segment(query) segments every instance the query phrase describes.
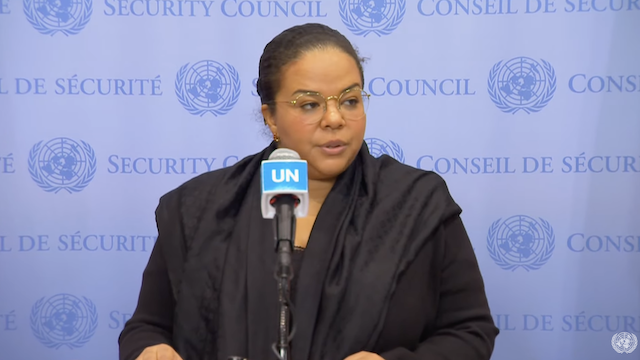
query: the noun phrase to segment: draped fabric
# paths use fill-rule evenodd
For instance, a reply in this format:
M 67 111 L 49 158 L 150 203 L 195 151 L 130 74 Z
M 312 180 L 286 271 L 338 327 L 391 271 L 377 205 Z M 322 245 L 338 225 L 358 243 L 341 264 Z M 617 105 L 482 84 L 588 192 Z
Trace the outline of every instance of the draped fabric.
M 444 221 L 460 214 L 460 209 L 451 198 L 443 180 L 437 174 L 408 167 L 387 156 L 373 158 L 364 142 L 357 158 L 337 180 L 317 216 L 299 273 L 295 291 L 297 332 L 292 345 L 293 359 L 340 359 L 362 350 L 372 350 L 381 331 L 390 300 L 399 277 L 436 230 Z M 262 218 L 260 211 L 260 164 L 276 147 L 273 142 L 269 147 L 229 168 L 199 176 L 163 197 L 159 209 L 169 203 L 180 207 L 181 218 L 174 223 L 159 223 L 159 244 L 165 254 L 173 254 L 167 266 L 176 302 L 173 332 L 173 346 L 184 359 L 225 359 L 231 355 L 257 359 L 272 358 L 271 346 L 277 339 L 278 299 L 273 270 L 276 262 L 271 221 Z

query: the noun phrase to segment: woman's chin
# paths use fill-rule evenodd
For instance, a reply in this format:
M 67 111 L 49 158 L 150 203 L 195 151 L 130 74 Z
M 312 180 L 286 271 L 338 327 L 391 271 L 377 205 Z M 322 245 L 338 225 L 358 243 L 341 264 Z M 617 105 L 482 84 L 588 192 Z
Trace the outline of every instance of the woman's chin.
M 331 161 L 325 161 L 319 165 L 309 169 L 309 179 L 316 180 L 327 180 L 334 179 L 341 175 L 348 167 L 349 163 L 346 161 L 337 161 L 333 160 Z

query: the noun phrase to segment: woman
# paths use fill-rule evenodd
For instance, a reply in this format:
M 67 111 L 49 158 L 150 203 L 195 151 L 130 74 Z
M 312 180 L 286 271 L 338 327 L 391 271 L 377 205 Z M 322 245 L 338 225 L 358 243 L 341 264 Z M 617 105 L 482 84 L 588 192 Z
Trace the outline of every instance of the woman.
M 308 217 L 298 219 L 295 237 L 298 261 L 295 271 L 297 283 L 293 292 L 297 330 L 291 345 L 293 360 L 367 360 L 424 359 L 487 360 L 491 356 L 498 329 L 494 326 L 474 253 L 459 216 L 461 212 L 438 175 L 401 164 L 389 157 L 372 158 L 364 142 L 366 100 L 362 67 L 358 55 L 347 39 L 336 31 L 316 23 L 289 28 L 271 41 L 260 58 L 258 87 L 264 118 L 275 140 L 260 153 L 247 157 L 232 167 L 204 174 L 191 180 L 162 197 L 156 212 L 159 235 L 144 274 L 138 307 L 120 336 L 120 360 L 215 360 L 237 355 L 252 360 L 275 359 L 271 346 L 277 341 L 278 297 L 273 273 L 276 257 L 269 234 L 273 234 L 272 221 L 261 218 L 259 165 L 277 147 L 294 149 L 308 164 L 310 206 Z

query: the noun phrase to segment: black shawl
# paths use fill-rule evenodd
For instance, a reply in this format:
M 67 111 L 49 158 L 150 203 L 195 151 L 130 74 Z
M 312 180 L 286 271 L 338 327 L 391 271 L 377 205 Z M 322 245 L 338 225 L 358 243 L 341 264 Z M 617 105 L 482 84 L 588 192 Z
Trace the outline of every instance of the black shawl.
M 451 198 L 443 180 L 436 174 L 406 166 L 387 156 L 373 158 L 364 144 L 352 164 L 337 180 L 317 216 L 298 276 L 295 298 L 297 331 L 292 343 L 292 359 L 297 360 L 340 360 L 358 351 L 371 351 L 382 328 L 389 301 L 399 276 L 438 227 L 447 219 L 460 213 L 460 209 Z M 260 208 L 260 165 L 276 147 L 273 143 L 260 153 L 246 158 L 233 166 L 193 180 L 201 184 L 206 178 L 206 191 L 190 192 L 183 187 L 181 214 L 183 242 L 167 241 L 163 244 L 165 253 L 174 254 L 167 266 L 176 303 L 172 345 L 184 360 L 224 360 L 230 356 L 239 356 L 254 360 L 276 359 L 270 347 L 277 340 L 278 294 L 273 272 L 275 261 L 272 220 L 262 219 Z

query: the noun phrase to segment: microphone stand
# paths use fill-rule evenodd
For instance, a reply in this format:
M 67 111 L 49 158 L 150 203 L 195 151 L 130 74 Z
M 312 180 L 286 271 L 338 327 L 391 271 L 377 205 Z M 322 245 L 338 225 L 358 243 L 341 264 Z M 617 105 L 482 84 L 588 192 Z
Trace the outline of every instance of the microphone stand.
M 289 195 L 281 195 L 273 198 L 271 204 L 276 208 L 275 223 L 275 249 L 277 253 L 277 260 L 274 274 L 277 281 L 279 296 L 280 309 L 279 313 L 280 315 L 278 331 L 278 340 L 273 349 L 280 360 L 291 360 L 290 348 L 289 344 L 294 331 L 290 334 L 290 326 L 292 305 L 290 301 L 290 283 L 293 276 L 292 255 L 294 247 L 294 241 L 296 220 L 294 211 L 295 207 L 299 201 L 296 197 Z

